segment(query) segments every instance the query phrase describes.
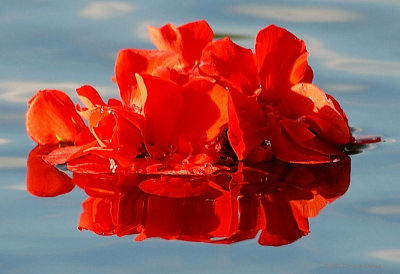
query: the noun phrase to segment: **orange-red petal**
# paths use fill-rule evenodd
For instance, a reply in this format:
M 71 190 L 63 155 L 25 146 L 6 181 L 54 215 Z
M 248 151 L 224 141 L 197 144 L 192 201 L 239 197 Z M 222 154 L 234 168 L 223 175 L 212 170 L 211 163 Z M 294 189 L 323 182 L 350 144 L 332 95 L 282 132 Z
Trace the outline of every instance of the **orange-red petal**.
M 207 142 L 217 137 L 221 132 L 222 128 L 227 125 L 228 119 L 228 113 L 227 109 L 228 99 L 228 91 L 219 85 L 205 80 L 193 80 L 183 87 L 182 94 L 183 102 L 182 109 L 182 113 L 179 120 L 179 134 L 181 134 L 194 145 L 201 142 Z
M 231 90 L 229 97 L 228 107 L 229 119 L 228 139 L 239 160 L 244 160 L 247 156 L 255 147 L 260 146 L 264 138 L 263 130 L 264 126 L 264 120 L 263 115 L 255 97 L 247 97 L 235 90 Z
M 225 84 L 231 85 L 242 93 L 248 95 L 253 95 L 255 91 L 259 88 L 259 81 L 257 69 L 254 60 L 253 54 L 250 49 L 246 49 L 232 42 L 231 38 L 225 37 L 224 39 L 215 41 L 207 45 L 203 52 L 200 68 L 206 74 L 217 79 L 217 81 L 221 81 Z
M 177 27 L 171 24 L 167 24 L 160 28 L 149 27 L 149 34 L 151 39 L 157 48 L 162 51 L 168 51 L 173 52 L 178 55 L 182 66 L 186 66 L 191 67 L 200 59 L 202 51 L 207 44 L 212 41 L 214 34 L 207 22 L 203 20 L 193 22 Z
M 307 81 L 311 82 L 312 78 L 312 70 L 308 67 L 307 60 L 307 52 L 304 42 L 286 30 L 275 25 L 271 25 L 261 30 L 257 33 L 255 50 L 256 54 L 256 61 L 261 83 L 265 92 L 264 96 L 270 98 L 274 101 L 279 99 L 283 90 L 284 92 L 286 88 L 301 81 Z
M 28 103 L 28 110 L 26 114 L 26 127 L 28 134 L 33 140 L 42 145 L 49 144 L 54 144 L 62 142 L 74 142 L 77 136 L 86 126 L 76 111 L 73 103 L 69 97 L 64 92 L 57 90 L 41 90 Z
M 116 80 L 120 90 L 120 96 L 124 105 L 129 106 L 134 106 L 137 102 L 137 92 L 136 88 L 137 84 L 135 76 L 136 73 L 157 74 L 158 70 L 165 67 L 168 68 L 172 68 L 177 62 L 177 56 L 171 52 L 163 51 L 147 50 L 125 49 L 120 51 L 117 57 L 115 67 Z
M 311 129 L 328 142 L 334 144 L 345 144 L 349 142 L 350 138 L 350 132 L 346 116 L 334 98 L 326 94 L 320 89 L 313 84 L 305 83 L 300 83 L 292 87 L 292 93 L 283 104 L 287 104 L 287 107 L 295 116 L 299 117 L 306 116 L 305 121 L 310 120 L 314 122 L 311 125 Z
M 182 102 L 181 87 L 170 81 L 147 75 L 143 75 L 143 81 L 147 90 L 147 97 L 144 108 L 144 114 L 146 122 L 145 125 L 144 140 L 149 153 L 153 156 L 157 158 L 161 157 L 170 150 L 170 146 L 176 142 L 176 130 L 178 120 L 181 114 L 182 106 Z

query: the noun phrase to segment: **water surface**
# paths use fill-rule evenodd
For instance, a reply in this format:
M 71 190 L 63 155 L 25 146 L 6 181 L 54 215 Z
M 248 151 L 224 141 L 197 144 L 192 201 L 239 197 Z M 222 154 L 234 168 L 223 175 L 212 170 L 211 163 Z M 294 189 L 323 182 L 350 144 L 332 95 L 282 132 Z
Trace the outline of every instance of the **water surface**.
M 400 158 L 398 110 L 400 106 L 400 20 L 400 2 L 371 0 L 329 1 L 285 1 L 281 4 L 271 1 L 135 1 L 111 2 L 82 1 L 73 4 L 69 1 L 12 1 L 4 0 L 0 12 L 0 209 L 0 273 L 54 273 L 89 272 L 100 273 L 161 272 L 198 273 L 206 271 L 220 273 L 291 273 L 295 271 L 305 273 L 393 273 L 400 270 L 400 179 Z M 335 97 L 342 105 L 352 126 L 360 129 L 359 135 L 383 135 L 385 142 L 352 157 L 351 183 L 345 195 L 323 209 L 319 216 L 310 220 L 310 234 L 289 245 L 278 247 L 259 246 L 255 239 L 231 245 L 218 245 L 151 239 L 141 242 L 134 242 L 132 237 L 102 237 L 88 231 L 77 230 L 82 201 L 86 199 L 85 193 L 77 189 L 66 195 L 48 199 L 34 197 L 26 191 L 26 156 L 35 144 L 25 134 L 24 118 L 27 100 L 39 89 L 52 88 L 62 89 L 73 96 L 74 89 L 84 84 L 90 84 L 97 88 L 104 97 L 116 97 L 118 90 L 111 81 L 116 54 L 120 48 L 153 48 L 146 34 L 146 25 L 160 26 L 168 22 L 179 24 L 205 18 L 216 33 L 236 35 L 234 40 L 243 46 L 253 48 L 253 38 L 259 29 L 269 24 L 276 24 L 286 28 L 304 40 L 310 53 L 309 61 L 314 71 L 314 83 Z

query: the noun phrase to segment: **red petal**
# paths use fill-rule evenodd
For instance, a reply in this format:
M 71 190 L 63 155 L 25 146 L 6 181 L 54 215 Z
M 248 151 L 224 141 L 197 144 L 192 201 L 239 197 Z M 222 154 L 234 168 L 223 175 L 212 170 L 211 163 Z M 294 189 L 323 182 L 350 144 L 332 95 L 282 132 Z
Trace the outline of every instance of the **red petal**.
M 282 118 L 281 122 L 282 128 L 288 135 L 292 140 L 300 146 L 328 156 L 335 155 L 343 155 L 343 152 L 342 152 L 328 143 L 324 142 L 323 139 L 315 135 L 310 129 L 310 125 L 304 122 Z
M 56 90 L 41 90 L 28 103 L 28 110 L 26 114 L 26 128 L 29 135 L 33 140 L 42 145 L 49 144 L 55 144 L 61 142 L 74 142 L 77 136 L 86 126 L 76 111 L 73 103 L 69 97 L 63 92 Z
M 49 154 L 44 156 L 43 159 L 48 163 L 54 165 L 59 164 L 63 164 L 65 163 L 72 158 L 73 158 L 73 156 L 79 152 L 83 151 L 84 147 L 82 146 L 65 146 L 67 147 L 62 147 L 55 149 L 50 153 Z
M 230 93 L 228 105 L 229 117 L 229 126 L 228 135 L 229 141 L 239 160 L 245 159 L 250 152 L 257 146 L 260 146 L 264 138 L 262 131 L 264 126 L 262 113 L 257 102 L 254 97 L 247 97 L 234 90 L 233 89 Z
M 317 163 L 321 163 L 332 162 L 332 159 L 327 155 L 314 150 L 306 148 L 303 144 L 298 143 L 281 125 L 280 119 L 276 115 L 270 114 L 267 118 L 268 130 L 267 135 L 267 139 L 270 140 L 275 157 L 283 161 L 290 162 L 310 164 Z M 307 134 L 302 137 L 299 137 L 299 140 L 303 139 L 304 140 L 308 139 L 308 133 L 302 133 L 302 135 Z M 293 129 L 289 132 L 292 134 L 297 130 Z
M 138 153 L 138 150 L 142 143 L 143 138 L 141 133 L 139 129 L 127 119 L 121 115 L 115 114 L 116 126 L 117 128 L 113 138 L 113 142 L 112 146 L 115 150 L 115 153 L 118 161 L 122 166 L 127 167 L 136 157 Z
M 201 61 L 201 65 L 200 67 L 202 71 L 210 76 L 215 78 L 220 81 L 226 82 L 233 86 L 241 92 L 247 95 L 254 95 L 255 90 L 259 88 L 259 82 L 257 69 L 254 62 L 253 52 L 249 49 L 246 49 L 235 44 L 227 37 L 223 39 L 212 42 L 204 49 Z
M 265 96 L 269 97 L 275 100 L 281 96 L 280 92 L 288 87 L 301 81 L 312 81 L 312 72 L 307 63 L 307 52 L 304 42 L 286 30 L 273 25 L 270 25 L 259 32 L 256 39 L 256 60 L 262 86 L 266 92 Z
M 79 158 L 73 159 L 67 162 L 67 168 L 74 172 L 80 173 L 91 174 L 99 174 L 112 173 L 112 171 L 119 172 L 119 167 L 114 164 L 112 164 L 110 158 L 105 158 L 95 154 L 87 154 Z M 86 152 L 91 153 L 91 151 Z
M 182 93 L 183 101 L 183 107 L 181 117 L 179 121 L 179 132 L 189 141 L 194 145 L 201 142 L 207 142 L 215 138 L 220 134 L 223 127 L 227 125 L 228 119 L 227 107 L 228 93 L 222 86 L 203 80 L 193 80 L 184 86 Z
M 213 39 L 213 32 L 206 21 L 203 20 L 199 21 L 193 22 L 177 27 L 171 24 L 167 24 L 160 28 L 149 27 L 149 34 L 151 39 L 158 49 L 164 51 L 170 51 L 176 53 L 180 58 L 182 65 L 191 67 L 200 59 L 202 51 L 207 44 Z
M 129 106 L 134 106 L 137 102 L 137 94 L 135 73 L 141 73 L 152 74 L 156 72 L 157 68 L 162 67 L 173 67 L 177 60 L 175 55 L 170 52 L 163 52 L 151 50 L 146 50 L 126 49 L 120 51 L 117 57 L 115 68 L 116 79 L 120 90 L 120 94 L 123 104 Z
M 347 119 L 344 114 L 343 111 L 333 97 L 327 95 L 321 90 L 313 84 L 302 83 L 293 86 L 292 89 L 293 93 L 290 98 L 286 101 L 288 109 L 298 117 L 303 116 L 303 115 L 314 122 L 319 127 L 312 127 L 313 130 L 324 139 L 333 144 L 345 144 L 349 142 L 350 138 L 350 131 L 347 123 Z
M 144 115 L 146 120 L 145 141 L 147 149 L 151 155 L 157 158 L 168 152 L 170 144 L 171 145 L 178 140 L 172 140 L 178 137 L 175 135 L 178 119 L 181 114 L 182 102 L 181 88 L 172 82 L 155 77 L 143 75 L 143 79 L 147 90 L 147 97 L 144 109 Z
M 84 104 L 86 107 L 90 109 L 99 106 L 104 106 L 105 104 L 96 89 L 88 85 L 84 85 L 76 90 L 77 93 L 80 99 Z

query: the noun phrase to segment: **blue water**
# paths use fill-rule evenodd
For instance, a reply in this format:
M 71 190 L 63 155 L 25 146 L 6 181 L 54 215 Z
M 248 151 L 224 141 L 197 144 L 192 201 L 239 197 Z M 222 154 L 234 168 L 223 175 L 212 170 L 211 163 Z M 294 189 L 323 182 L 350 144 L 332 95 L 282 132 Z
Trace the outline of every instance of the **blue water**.
M 7 273 L 198 273 L 206 272 L 227 273 L 392 273 L 400 271 L 400 156 L 398 111 L 400 107 L 400 19 L 400 2 L 395 0 L 282 1 L 281 5 L 273 1 L 193 1 L 128 1 L 102 9 L 100 2 L 90 1 L 54 1 L 44 0 L 22 1 L 1 0 L 0 16 L 0 273 Z M 213 245 L 153 239 L 133 243 L 133 237 L 102 237 L 87 231 L 78 231 L 77 226 L 82 201 L 87 197 L 79 188 L 66 195 L 48 199 L 31 196 L 25 189 L 26 157 L 35 144 L 25 134 L 24 118 L 27 100 L 39 89 L 60 88 L 73 96 L 75 88 L 87 83 L 97 88 L 104 97 L 117 97 L 117 89 L 111 81 L 116 54 L 120 48 L 152 48 L 146 33 L 146 25 L 160 26 L 169 21 L 177 25 L 198 19 L 206 19 L 216 33 L 227 33 L 245 36 L 235 41 L 243 46 L 253 48 L 253 38 L 259 29 L 272 23 L 286 28 L 304 40 L 310 53 L 309 61 L 314 71 L 314 83 L 335 97 L 346 111 L 351 126 L 362 129 L 360 135 L 382 135 L 385 141 L 352 157 L 352 170 L 350 187 L 345 195 L 323 209 L 319 216 L 310 220 L 310 234 L 289 245 L 281 247 L 262 247 L 254 239 L 231 245 Z

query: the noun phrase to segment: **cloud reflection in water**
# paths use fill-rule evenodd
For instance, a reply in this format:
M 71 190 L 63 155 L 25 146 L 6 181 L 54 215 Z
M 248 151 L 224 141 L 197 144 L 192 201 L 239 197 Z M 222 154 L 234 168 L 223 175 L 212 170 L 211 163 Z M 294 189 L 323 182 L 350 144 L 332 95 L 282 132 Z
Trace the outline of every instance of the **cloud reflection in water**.
M 308 51 L 312 52 L 312 56 L 321 60 L 324 66 L 330 69 L 333 69 L 351 73 L 352 74 L 357 75 L 387 76 L 390 77 L 400 77 L 400 62 L 396 61 L 379 60 L 364 58 L 351 57 L 341 53 L 334 51 L 330 49 L 319 39 L 311 37 L 306 37 Z
M 303 6 L 268 5 L 264 4 L 247 4 L 245 5 L 239 5 L 232 8 L 235 13 L 264 19 L 277 20 L 285 22 L 306 23 L 331 23 L 355 21 L 361 17 L 358 13 L 338 8 L 327 7 Z
M 42 90 L 47 87 L 51 87 L 53 89 L 63 90 L 73 98 L 77 97 L 76 96 L 76 88 L 81 86 L 84 84 L 77 82 L 52 82 L 30 81 L 0 81 L 0 101 L 4 100 L 4 101 L 16 103 L 26 103 L 38 90 Z M 98 89 L 102 91 L 102 94 L 115 94 L 115 90 L 107 86 L 97 86 Z
M 215 174 L 210 176 L 184 176 L 125 174 L 88 174 L 74 173 L 72 179 L 61 171 L 43 162 L 41 156 L 51 150 L 45 147 L 37 147 L 28 158 L 27 190 L 35 196 L 55 196 L 70 192 L 75 185 L 84 190 L 89 197 L 83 203 L 83 208 L 78 227 L 89 230 L 100 235 L 115 235 L 122 236 L 135 234 L 138 241 L 154 237 L 171 240 L 179 240 L 210 243 L 228 244 L 254 238 L 259 234 L 258 243 L 262 245 L 277 246 L 289 244 L 309 233 L 308 218 L 317 216 L 327 203 L 333 202 L 347 191 L 350 181 L 350 158 L 346 157 L 336 163 L 316 165 L 297 165 L 274 161 L 251 167 L 239 166 L 237 170 Z
M 123 2 L 110 1 L 108 2 L 93 2 L 88 5 L 80 11 L 80 15 L 87 18 L 92 19 L 100 20 L 102 19 L 106 19 L 126 14 L 132 11 L 134 7 L 130 4 Z

